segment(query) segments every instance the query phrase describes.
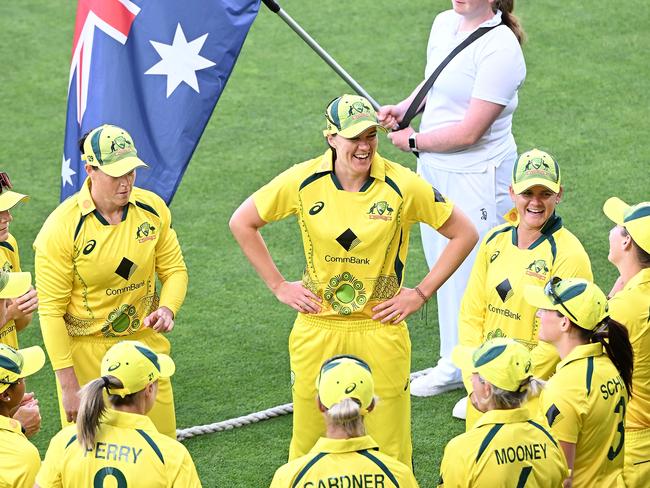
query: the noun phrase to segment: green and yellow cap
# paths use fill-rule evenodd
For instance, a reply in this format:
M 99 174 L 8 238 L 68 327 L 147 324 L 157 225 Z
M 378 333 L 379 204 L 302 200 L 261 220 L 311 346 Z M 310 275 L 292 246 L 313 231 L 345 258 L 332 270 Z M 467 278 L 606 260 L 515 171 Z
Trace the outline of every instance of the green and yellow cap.
M 538 309 L 555 310 L 568 317 L 573 323 L 586 330 L 595 330 L 600 323 L 608 316 L 608 302 L 606 296 L 598 286 L 592 282 L 579 278 L 573 278 L 561 279 L 553 276 L 544 287 L 529 285 L 525 287 L 524 295 L 527 302 Z
M 101 363 L 101 376 L 113 376 L 121 381 L 123 388 L 108 388 L 108 393 L 118 395 L 122 397 L 141 391 L 150 383 L 154 382 L 160 378 L 166 378 L 172 376 L 175 371 L 175 365 L 172 359 L 167 354 L 156 353 L 139 341 L 122 341 L 111 347 L 104 356 Z
M 43 350 L 40 346 L 33 346 L 23 349 L 17 350 L 5 344 L 0 344 L 0 393 L 4 392 L 10 386 L 21 378 L 34 374 L 42 368 L 45 362 L 45 354 Z
M 452 352 L 452 362 L 464 372 L 477 373 L 488 382 L 500 389 L 512 392 L 522 391 L 522 384 L 532 376 L 532 362 L 530 352 L 524 345 L 510 338 L 497 338 L 486 341 L 478 349 L 466 346 L 456 346 Z
M 620 199 L 616 197 L 611 197 L 604 203 L 603 210 L 606 216 L 615 223 L 625 228 L 635 241 L 645 252 L 650 253 L 650 202 L 642 202 L 634 206 L 630 206 Z
M 376 112 L 370 103 L 366 98 L 356 95 L 345 94 L 335 99 L 328 104 L 325 112 L 326 124 L 326 128 L 323 132 L 324 136 L 338 134 L 345 138 L 354 138 L 370 127 L 376 127 L 385 130 L 378 121 Z
M 0 211 L 8 211 L 20 202 L 29 200 L 29 196 L 12 191 L 13 188 L 8 175 L 6 172 L 0 172 Z
M 520 156 L 513 169 L 512 183 L 512 187 L 515 193 L 519 194 L 532 187 L 537 185 L 541 185 L 549 189 L 555 193 L 559 193 L 561 186 L 561 178 L 560 169 L 558 163 L 549 153 L 536 149 L 531 149 Z
M 374 398 L 374 382 L 369 365 L 359 358 L 345 355 L 347 356 L 335 356 L 324 363 L 317 378 L 316 385 L 321 403 L 328 409 L 346 398 L 351 398 L 360 404 L 362 415 L 366 414 Z
M 98 168 L 108 175 L 114 177 L 120 177 L 130 172 L 139 167 L 148 167 L 145 163 L 137 157 L 137 152 L 130 135 L 122 128 L 112 125 L 102 125 L 89 133 L 84 142 L 83 147 L 82 160 L 88 164 Z
M 19 297 L 26 293 L 31 287 L 31 272 L 11 272 L 4 270 L 0 270 L 0 299 L 11 299 Z

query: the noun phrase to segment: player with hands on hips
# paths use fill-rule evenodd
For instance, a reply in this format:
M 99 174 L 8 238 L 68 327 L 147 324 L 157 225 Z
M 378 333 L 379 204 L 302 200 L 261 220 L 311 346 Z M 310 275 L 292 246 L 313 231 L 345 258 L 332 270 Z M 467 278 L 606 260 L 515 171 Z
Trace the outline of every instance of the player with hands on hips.
M 462 370 L 471 372 L 472 389 L 471 400 L 476 409 L 484 413 L 472 429 L 452 439 L 445 448 L 440 470 L 439 487 L 465 487 L 486 488 L 512 486 L 535 488 L 559 488 L 568 474 L 566 461 L 559 445 L 545 427 L 535 420 L 537 412 L 529 410 L 526 400 L 538 396 L 544 384 L 532 375 L 532 360 L 529 350 L 515 340 L 504 338 L 489 339 L 478 348 L 455 348 L 452 359 Z
M 479 28 L 493 28 L 460 51 L 442 70 L 425 97 L 419 131 L 415 132 L 411 127 L 391 132 L 388 137 L 395 146 L 404 151 L 412 151 L 418 154 L 418 173 L 462 209 L 477 229 L 481 238 L 492 228 L 503 222 L 502 217 L 509 209 L 508 187 L 513 166 L 517 158 L 517 150 L 512 131 L 512 118 L 518 104 L 518 91 L 526 76 L 526 68 L 521 46 L 525 34 L 513 13 L 514 0 L 452 0 L 452 8 L 437 15 L 432 25 L 427 48 L 425 79 L 406 99 L 397 104 L 381 107 L 377 116 L 386 128 L 397 129 L 412 101 L 430 76 L 453 50 Z M 440 337 L 440 358 L 436 366 L 414 380 L 411 385 L 412 395 L 430 396 L 461 387 L 461 375 L 451 362 L 452 350 L 458 342 L 458 316 L 461 301 L 477 251 L 476 247 L 468 258 L 437 292 L 438 318 Z M 422 224 L 421 235 L 425 256 L 430 269 L 439 260 L 446 244 L 445 238 Z
M 80 386 L 95 378 L 101 358 L 112 345 L 123 339 L 140 340 L 157 353 L 169 354 L 171 344 L 163 334 L 173 329 L 175 317 L 183 302 L 187 288 L 188 276 L 176 233 L 172 226 L 170 209 L 155 193 L 135 187 L 136 170 L 147 166 L 138 156 L 132 139 L 124 129 L 111 125 L 103 125 L 92 130 L 79 141 L 87 177 L 80 191 L 60 204 L 47 219 L 34 242 L 36 280 L 41 299 L 40 318 L 44 341 L 57 378 L 62 426 L 75 420 L 79 406 L 78 393 Z M 176 434 L 174 402 L 170 379 L 160 379 L 156 405 L 148 412 L 159 431 L 174 438 Z M 157 277 L 162 286 L 157 290 Z
M 554 345 L 561 359 L 540 398 L 541 409 L 555 438 L 559 440 L 566 457 L 571 473 L 564 482 L 564 487 L 617 486 L 623 474 L 624 457 L 625 419 L 627 404 L 632 393 L 633 352 L 626 328 L 609 316 L 607 298 L 597 285 L 585 279 L 552 277 L 544 287 L 528 285 L 524 294 L 529 303 L 538 309 L 541 322 L 538 339 Z
M 0 486 L 16 488 L 32 488 L 40 465 L 40 457 L 37 448 L 29 442 L 21 425 L 12 415 L 25 396 L 25 382 L 24 378 L 35 373 L 41 369 L 45 361 L 45 354 L 39 345 L 17 350 L 5 344 L 0 344 L 0 466 Z
M 612 318 L 626 327 L 634 353 L 634 368 L 632 378 L 632 386 L 633 394 L 627 406 L 625 428 L 624 481 L 627 488 L 641 488 L 647 485 L 650 475 L 650 403 L 650 202 L 644 202 L 634 205 L 628 205 L 617 197 L 612 197 L 605 202 L 603 209 L 605 214 L 615 225 L 609 233 L 609 261 L 616 266 L 619 276 L 609 295 L 609 313 Z
M 318 395 L 316 401 L 326 425 L 325 436 L 321 437 L 308 454 L 286 464 L 276 471 L 270 488 L 283 488 L 321 486 L 366 486 L 367 480 L 372 480 L 372 486 L 390 488 L 418 488 L 417 483 L 410 469 L 404 464 L 381 452 L 372 437 L 366 434 L 364 418 L 372 412 L 379 400 L 374 395 L 374 382 L 370 367 L 362 359 L 352 356 L 336 356 L 324 362 L 317 380 Z
M 411 464 L 410 403 L 408 385 L 410 370 L 410 340 L 404 319 L 421 307 L 462 262 L 477 241 L 476 231 L 465 215 L 435 188 L 407 168 L 383 158 L 377 153 L 379 124 L 374 109 L 364 97 L 343 94 L 326 106 L 324 134 L 328 147 L 324 154 L 289 168 L 248 198 L 233 214 L 229 225 L 244 253 L 264 282 L 279 300 L 298 312 L 289 340 L 294 410 L 290 459 L 307 454 L 325 430 L 323 419 L 314 402 L 316 377 L 324 360 L 338 354 L 350 354 L 364 358 L 375 372 L 375 388 L 382 401 L 367 423 L 368 430 L 383 451 L 407 464 Z M 306 262 L 301 282 L 290 282 L 279 272 L 258 230 L 268 223 L 292 216 L 298 217 Z M 448 244 L 439 261 L 413 290 L 404 286 L 404 274 L 411 225 L 422 221 L 446 237 Z
M 160 433 L 146 414 L 155 404 L 160 379 L 172 376 L 176 368 L 171 358 L 164 354 L 158 354 L 140 341 L 122 341 L 111 347 L 101 361 L 101 377 L 93 379 L 80 391 L 81 401 L 76 426 L 67 426 L 53 437 L 36 480 L 36 488 L 70 488 L 94 486 L 107 486 L 149 488 L 196 488 L 201 486 L 192 458 L 186 448 L 179 442 Z M 109 406 L 104 403 L 107 397 Z

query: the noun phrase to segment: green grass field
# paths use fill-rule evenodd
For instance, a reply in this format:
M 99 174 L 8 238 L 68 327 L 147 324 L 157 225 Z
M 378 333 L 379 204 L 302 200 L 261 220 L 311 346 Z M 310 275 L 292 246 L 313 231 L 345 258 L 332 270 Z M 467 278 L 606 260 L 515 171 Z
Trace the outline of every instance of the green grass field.
M 322 111 L 329 100 L 350 89 L 277 17 L 262 6 L 230 79 L 171 206 L 190 274 L 189 293 L 171 337 L 177 368 L 174 383 L 179 427 L 216 422 L 290 401 L 287 339 L 295 313 L 277 302 L 244 259 L 226 226 L 231 213 L 243 199 L 279 172 L 322 151 Z M 650 102 L 646 46 L 650 45 L 650 10 L 644 0 L 632 0 L 619 8 L 602 2 L 525 0 L 516 5 L 529 39 L 524 49 L 529 73 L 515 118 L 515 135 L 520 151 L 536 146 L 551 151 L 561 163 L 566 195 L 558 211 L 591 255 L 596 281 L 606 290 L 612 285 L 616 270 L 606 261 L 609 223 L 600 210 L 605 198 L 615 194 L 630 202 L 649 200 L 647 113 Z M 14 213 L 13 232 L 19 242 L 24 270 L 33 270 L 32 241 L 48 213 L 57 206 L 71 44 L 76 2 L 57 0 L 0 3 L 0 106 L 0 168 L 9 172 L 17 190 L 31 194 L 32 200 Z M 323 1 L 282 0 L 281 5 L 333 55 L 380 103 L 391 103 L 408 94 L 423 76 L 426 42 L 434 14 L 449 7 L 449 0 L 390 2 L 385 0 Z M 276 468 L 286 460 L 292 418 L 285 417 L 230 431 L 186 441 L 205 487 L 267 487 Z M 437 397 L 413 400 L 413 435 L 416 475 L 422 487 L 435 485 L 444 444 L 464 427 L 449 416 L 460 391 Z M 266 227 L 263 233 L 277 262 L 287 279 L 299 279 L 304 261 L 297 227 L 292 220 Z M 437 322 L 434 302 L 410 320 L 414 371 L 429 366 L 437 357 Z M 42 430 L 33 440 L 43 454 L 58 425 L 53 374 L 48 367 L 28 382 L 41 400 Z M 426 272 L 418 232 L 415 228 L 407 270 L 406 286 L 415 285 Z M 380 142 L 382 155 L 415 168 L 414 158 Z M 37 318 L 21 337 L 21 345 L 42 344 Z

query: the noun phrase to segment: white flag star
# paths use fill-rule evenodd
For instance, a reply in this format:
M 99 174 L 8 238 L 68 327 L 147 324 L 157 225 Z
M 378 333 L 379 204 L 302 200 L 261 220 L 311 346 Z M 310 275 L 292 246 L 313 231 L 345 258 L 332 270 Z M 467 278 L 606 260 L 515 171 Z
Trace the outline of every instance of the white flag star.
M 162 59 L 144 73 L 151 75 L 167 75 L 167 99 L 183 81 L 198 93 L 199 91 L 196 71 L 214 66 L 214 62 L 198 54 L 209 34 L 207 33 L 188 43 L 180 23 L 177 26 L 173 42 L 169 45 L 151 40 L 150 42 Z
M 72 179 L 71 177 L 77 173 L 70 167 L 71 159 L 65 159 L 65 153 L 62 156 L 61 174 L 62 182 L 63 186 L 68 185 L 73 185 Z

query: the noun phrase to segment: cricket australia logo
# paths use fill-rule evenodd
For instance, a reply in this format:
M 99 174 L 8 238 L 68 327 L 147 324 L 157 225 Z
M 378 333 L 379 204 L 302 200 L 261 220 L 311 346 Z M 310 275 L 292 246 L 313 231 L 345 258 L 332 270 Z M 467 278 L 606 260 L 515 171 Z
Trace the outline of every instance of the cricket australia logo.
M 378 219 L 386 221 L 392 220 L 392 214 L 394 210 L 387 201 L 380 201 L 372 204 L 368 212 L 369 219 Z
M 2 267 L 2 271 L 7 272 L 12 272 L 13 268 L 13 267 L 9 261 L 6 261 Z
M 143 222 L 138 228 L 136 234 L 136 238 L 140 244 L 147 241 L 156 239 L 157 235 L 156 232 L 156 228 L 148 222 Z
M 120 135 L 114 139 L 111 143 L 111 153 L 115 153 L 115 155 L 119 155 L 131 151 L 132 142 L 127 139 L 123 136 Z
M 531 276 L 543 281 L 546 281 L 548 272 L 549 274 L 549 269 L 546 264 L 545 260 L 541 259 L 534 261 L 527 266 L 526 271 L 526 275 Z
M 102 332 L 105 337 L 111 337 L 128 333 L 132 333 L 140 328 L 140 322 L 134 305 L 124 304 L 110 312 L 107 318 L 107 323 L 102 327 Z
M 363 282 L 354 277 L 350 272 L 344 272 L 331 278 L 329 281 L 323 296 L 331 305 L 333 310 L 342 315 L 349 315 L 353 312 L 363 308 L 367 300 L 367 294 Z

